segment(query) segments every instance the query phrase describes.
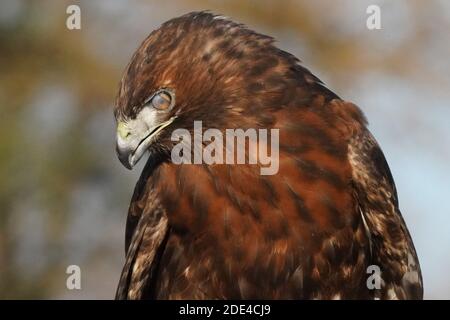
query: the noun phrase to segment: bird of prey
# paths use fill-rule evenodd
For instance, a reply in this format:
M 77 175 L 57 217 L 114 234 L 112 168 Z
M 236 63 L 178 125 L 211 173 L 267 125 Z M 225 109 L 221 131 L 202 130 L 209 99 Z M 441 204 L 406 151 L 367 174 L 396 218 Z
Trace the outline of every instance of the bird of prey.
M 338 97 L 292 55 L 276 47 L 273 38 L 253 31 L 241 24 L 208 12 L 194 12 L 170 20 L 149 35 L 134 54 L 121 81 L 114 112 L 117 123 L 117 154 L 123 165 L 131 169 L 145 153 L 150 154 L 133 194 L 127 218 L 125 239 L 126 259 L 116 293 L 116 299 L 421 299 L 423 295 L 422 277 L 414 245 L 399 209 L 396 187 L 382 151 L 367 127 L 365 117 L 357 106 Z M 203 129 L 279 129 L 279 157 L 277 174 L 261 175 L 259 168 L 262 164 L 196 163 L 174 163 L 170 154 L 175 144 L 172 135 L 175 130 L 181 128 L 193 133 L 195 121 L 202 121 Z

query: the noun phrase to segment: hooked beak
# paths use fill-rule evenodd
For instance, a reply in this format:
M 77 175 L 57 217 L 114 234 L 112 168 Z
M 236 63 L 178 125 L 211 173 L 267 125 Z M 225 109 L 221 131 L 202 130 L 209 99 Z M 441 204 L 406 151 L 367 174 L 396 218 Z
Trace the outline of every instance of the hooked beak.
M 116 152 L 119 160 L 126 168 L 131 170 L 142 157 L 153 142 L 158 134 L 175 120 L 175 116 L 168 120 L 159 124 L 149 126 L 143 121 L 138 119 L 127 122 L 118 122 L 117 128 L 116 147 Z

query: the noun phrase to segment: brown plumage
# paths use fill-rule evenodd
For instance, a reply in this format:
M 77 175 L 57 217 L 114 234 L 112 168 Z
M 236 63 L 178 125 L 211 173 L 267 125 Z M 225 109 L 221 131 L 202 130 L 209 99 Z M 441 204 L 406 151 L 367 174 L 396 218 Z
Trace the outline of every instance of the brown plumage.
M 272 38 L 257 33 L 224 18 L 202 12 L 188 14 L 165 23 L 145 40 L 134 55 L 124 74 L 116 102 L 115 115 L 119 125 L 118 151 L 121 161 L 128 167 L 133 166 L 132 153 L 143 142 L 138 137 L 131 150 L 124 141 L 133 138 L 134 127 L 141 123 L 142 109 L 149 108 L 148 99 L 161 90 L 166 90 L 173 100 L 151 116 L 158 124 L 173 118 L 146 146 L 150 156 L 135 189 L 128 215 L 126 231 L 126 261 L 116 295 L 117 299 L 247 299 L 252 298 L 275 299 L 387 298 L 422 299 L 422 282 L 419 264 L 412 241 L 399 210 L 395 185 L 382 152 L 367 128 L 364 117 L 358 107 L 342 100 L 328 89 L 293 56 L 275 47 Z M 174 144 L 169 137 L 175 128 L 193 129 L 193 120 L 203 120 L 203 128 L 278 128 L 280 145 L 279 172 L 274 175 L 260 175 L 258 165 L 178 164 L 171 163 L 170 151 Z M 380 289 L 369 289 L 366 284 L 369 265 L 379 265 L 382 280 Z

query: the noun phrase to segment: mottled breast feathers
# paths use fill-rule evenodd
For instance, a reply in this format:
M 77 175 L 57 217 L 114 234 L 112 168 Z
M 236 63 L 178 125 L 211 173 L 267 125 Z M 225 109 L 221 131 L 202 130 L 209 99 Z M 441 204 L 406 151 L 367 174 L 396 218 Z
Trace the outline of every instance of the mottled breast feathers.
M 168 139 L 161 138 L 160 155 L 150 157 L 137 184 L 129 210 L 126 234 L 126 259 L 116 296 L 120 299 L 419 299 L 423 296 L 420 269 L 415 249 L 399 209 L 395 185 L 382 151 L 366 127 L 366 120 L 357 106 L 342 100 L 327 88 L 291 55 L 275 47 L 271 38 L 257 34 L 240 25 L 207 13 L 193 13 L 168 22 L 148 37 L 134 56 L 125 73 L 117 101 L 116 114 L 132 115 L 134 106 L 145 97 L 146 88 L 169 74 L 177 74 L 172 83 L 177 89 L 177 102 L 180 106 L 178 126 L 185 127 L 194 120 L 202 120 L 207 128 L 279 128 L 279 172 L 274 175 L 261 175 L 258 165 L 240 165 L 172 164 L 166 153 L 171 145 Z M 377 265 L 381 271 L 381 289 L 369 289 L 367 267 Z M 162 43 L 160 35 L 165 33 L 178 40 Z M 203 58 L 182 63 L 190 55 L 195 58 L 200 47 Z M 248 68 L 242 68 L 237 61 L 248 61 Z M 152 72 L 146 67 L 147 59 L 151 59 Z

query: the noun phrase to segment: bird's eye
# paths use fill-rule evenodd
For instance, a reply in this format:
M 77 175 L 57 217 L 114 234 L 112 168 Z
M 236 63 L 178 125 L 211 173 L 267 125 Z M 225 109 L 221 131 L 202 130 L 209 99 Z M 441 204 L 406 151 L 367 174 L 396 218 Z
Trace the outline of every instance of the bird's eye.
M 161 91 L 153 96 L 150 103 L 155 109 L 162 110 L 167 110 L 171 105 L 172 99 L 170 94 L 164 91 Z

